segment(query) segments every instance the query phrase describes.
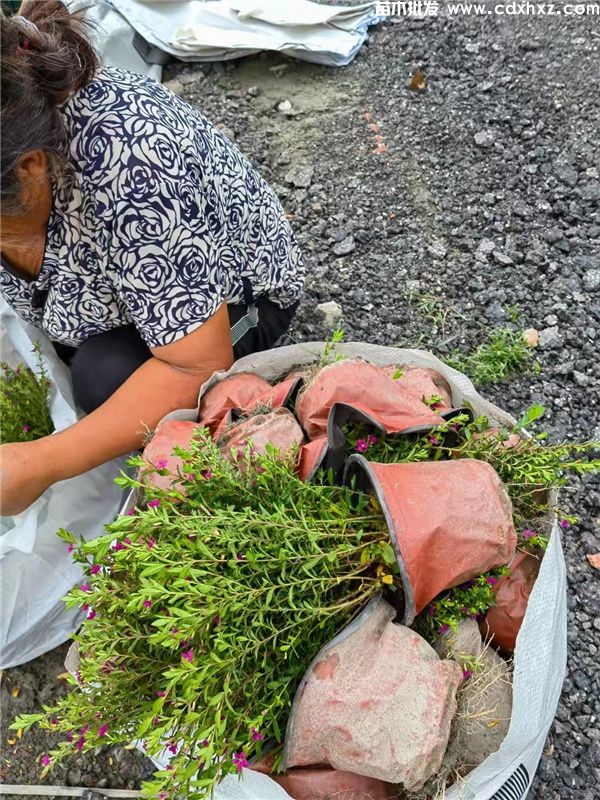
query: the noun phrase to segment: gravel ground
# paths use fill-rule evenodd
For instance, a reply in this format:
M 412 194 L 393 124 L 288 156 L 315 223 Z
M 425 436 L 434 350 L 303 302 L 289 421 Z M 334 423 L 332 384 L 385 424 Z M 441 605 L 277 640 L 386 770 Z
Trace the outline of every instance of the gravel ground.
M 230 64 L 171 69 L 171 87 L 199 108 L 237 142 L 279 192 L 311 265 L 306 297 L 290 336 L 293 341 L 327 338 L 333 325 L 317 306 L 333 301 L 348 339 L 426 348 L 442 354 L 475 346 L 489 328 L 506 323 L 512 307 L 519 305 L 525 324 L 541 331 L 539 377 L 523 376 L 485 390 L 491 399 L 517 414 L 535 400 L 546 405 L 545 427 L 554 440 L 600 438 L 598 345 L 600 313 L 600 96 L 600 28 L 592 17 L 502 17 L 408 20 L 378 26 L 354 63 L 346 69 L 326 69 L 269 55 Z M 569 662 L 562 699 L 528 800 L 593 800 L 600 784 L 600 681 L 599 677 L 600 583 L 584 555 L 599 552 L 600 486 L 596 479 L 575 483 L 563 493 L 563 504 L 581 520 L 564 535 L 569 587 Z M 5 726 L 16 712 L 32 710 L 65 689 L 61 680 L 63 647 L 27 666 L 5 673 L 2 689 Z M 138 754 L 115 748 L 97 757 L 80 757 L 45 780 L 73 785 L 134 787 L 149 766 Z M 2 729 L 2 778 L 8 783 L 38 783 L 39 771 L 34 761 L 49 745 L 38 733 L 9 746 L 6 728 Z M 425 92 L 412 92 L 407 84 L 418 66 L 428 82 Z

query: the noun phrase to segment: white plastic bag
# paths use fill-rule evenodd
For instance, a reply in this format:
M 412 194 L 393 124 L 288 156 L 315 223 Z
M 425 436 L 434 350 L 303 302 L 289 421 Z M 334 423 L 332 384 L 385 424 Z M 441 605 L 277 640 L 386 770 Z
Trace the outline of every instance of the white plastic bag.
M 561 545 L 559 527 L 556 519 L 551 529 L 549 542 L 518 638 L 514 655 L 513 710 L 509 731 L 501 747 L 463 780 L 446 791 L 445 800 L 525 800 L 541 755 L 546 737 L 555 715 L 566 668 L 566 568 Z M 348 343 L 338 346 L 338 353 L 346 358 L 358 357 L 377 365 L 397 364 L 433 368 L 447 379 L 452 389 L 453 404 L 456 408 L 470 402 L 476 414 L 485 414 L 493 424 L 512 426 L 517 420 L 480 396 L 469 378 L 444 364 L 429 352 L 357 343 Z M 250 355 L 240 360 L 226 373 L 217 373 L 202 387 L 200 398 L 212 385 L 230 375 L 242 372 L 253 372 L 270 381 L 274 381 L 293 370 L 314 363 L 323 353 L 324 343 L 310 343 L 290 346 Z M 197 411 L 174 413 L 178 418 L 197 419 Z
M 0 670 L 27 662 L 67 640 L 81 620 L 81 611 L 67 610 L 61 599 L 83 576 L 82 568 L 73 562 L 64 542 L 55 535 L 61 526 L 78 535 L 90 539 L 103 533 L 103 526 L 114 518 L 123 499 L 122 491 L 114 483 L 114 479 L 126 465 L 126 458 L 121 458 L 107 463 L 87 473 L 52 486 L 24 512 L 15 517 L 0 517 Z M 34 342 L 40 342 L 44 368 L 52 383 L 50 398 L 50 411 L 57 432 L 71 425 L 77 420 L 67 368 L 57 357 L 51 344 L 40 330 L 21 320 L 0 296 L 0 358 L 13 366 L 25 363 L 36 372 L 39 360 L 33 350 Z

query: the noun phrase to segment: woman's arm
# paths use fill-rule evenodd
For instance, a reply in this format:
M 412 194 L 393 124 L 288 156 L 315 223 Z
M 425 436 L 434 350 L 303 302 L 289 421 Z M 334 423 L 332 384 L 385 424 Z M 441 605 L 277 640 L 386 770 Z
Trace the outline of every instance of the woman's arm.
M 233 361 L 233 355 L 226 304 L 222 304 L 217 312 L 195 331 L 173 344 L 152 349 L 153 357 L 142 365 L 103 405 L 64 431 L 30 443 L 5 445 L 0 448 L 0 510 L 3 515 L 16 514 L 26 508 L 51 484 L 80 474 L 118 456 L 131 452 L 141 447 L 147 435 L 164 415 L 175 409 L 195 407 L 200 386 L 216 370 L 229 368 Z

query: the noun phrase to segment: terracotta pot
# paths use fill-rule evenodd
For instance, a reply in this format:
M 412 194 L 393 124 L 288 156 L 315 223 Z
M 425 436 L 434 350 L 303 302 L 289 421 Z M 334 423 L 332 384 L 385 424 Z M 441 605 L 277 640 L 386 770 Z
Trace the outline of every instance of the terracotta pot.
M 147 472 L 142 468 L 139 473 L 141 479 L 148 484 L 162 490 L 169 489 L 178 475 L 182 464 L 181 458 L 173 453 L 176 447 L 186 448 L 190 445 L 193 435 L 201 426 L 196 422 L 173 420 L 167 420 L 159 425 L 144 450 L 142 456 L 145 462 L 154 469 L 163 461 L 166 461 L 166 468 L 170 473 L 164 476 L 157 473 Z M 184 491 L 184 484 L 178 483 L 177 487 L 180 491 Z
M 414 429 L 428 429 L 440 423 L 440 417 L 423 403 L 404 390 L 381 368 L 359 360 L 348 360 L 335 363 L 322 369 L 300 393 L 296 401 L 296 411 L 298 418 L 308 437 L 312 440 L 327 433 L 330 413 L 335 406 L 340 405 L 357 412 L 363 418 L 372 422 L 382 430 L 392 433 Z
M 496 605 L 489 610 L 479 626 L 484 639 L 491 639 L 492 644 L 507 655 L 513 654 L 518 634 L 525 616 L 530 595 L 538 575 L 540 565 L 540 561 L 532 555 L 525 553 L 518 553 L 510 564 L 510 574 L 499 579 L 495 588 L 496 600 Z
M 278 449 L 283 457 L 292 447 L 301 445 L 304 440 L 303 432 L 292 413 L 288 409 L 280 408 L 266 414 L 259 414 L 241 421 L 226 431 L 219 443 L 219 447 L 222 453 L 228 457 L 232 458 L 235 452 L 242 452 L 250 441 L 256 454 L 265 454 L 269 444 Z
M 212 435 L 230 409 L 247 409 L 253 407 L 259 399 L 272 392 L 272 387 L 266 380 L 252 373 L 240 373 L 229 377 L 212 386 L 201 399 L 199 419 L 202 424 L 209 428 Z
M 391 377 L 401 368 L 402 376 L 394 381 L 405 391 L 418 400 L 428 399 L 435 395 L 439 395 L 441 400 L 434 410 L 443 411 L 452 408 L 452 395 L 450 386 L 446 379 L 438 372 L 430 368 L 406 366 L 400 367 L 393 366 L 384 368 L 386 373 Z
M 354 481 L 357 489 L 375 493 L 381 505 L 398 561 L 404 591 L 402 620 L 407 626 L 441 592 L 466 581 L 497 566 L 509 563 L 514 556 L 517 541 L 512 519 L 512 504 L 497 474 L 491 466 L 475 459 L 399 464 L 372 463 L 358 454 L 348 459 L 344 473 L 344 484 Z

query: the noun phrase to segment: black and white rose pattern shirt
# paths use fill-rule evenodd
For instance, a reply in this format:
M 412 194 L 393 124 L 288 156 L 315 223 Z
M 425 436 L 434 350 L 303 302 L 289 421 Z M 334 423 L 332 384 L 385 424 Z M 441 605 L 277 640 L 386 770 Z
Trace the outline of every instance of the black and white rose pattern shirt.
M 301 255 L 281 205 L 272 190 L 231 142 L 189 105 L 153 80 L 115 68 L 106 68 L 63 107 L 70 150 L 70 171 L 54 186 L 53 207 L 48 226 L 44 262 L 36 281 L 28 282 L 3 265 L 0 271 L 0 289 L 11 306 L 25 319 L 43 328 L 52 340 L 76 346 L 94 335 L 132 322 L 150 347 L 169 344 L 194 331 L 216 311 L 221 302 L 244 303 L 243 278 L 249 281 L 255 297 L 265 297 L 284 308 L 298 301 L 305 281 Z M 35 299 L 47 295 L 42 309 Z

